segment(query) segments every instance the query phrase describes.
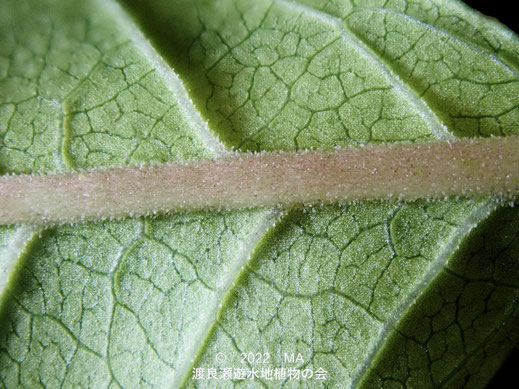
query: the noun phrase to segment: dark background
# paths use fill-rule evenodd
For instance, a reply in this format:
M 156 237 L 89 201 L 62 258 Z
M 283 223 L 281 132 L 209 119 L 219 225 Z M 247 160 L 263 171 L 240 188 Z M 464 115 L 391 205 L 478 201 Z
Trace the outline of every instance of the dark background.
M 518 20 L 519 14 L 515 9 L 516 2 L 502 0 L 484 1 L 464 0 L 463 2 L 482 13 L 495 18 L 517 33 L 519 33 L 519 25 Z M 510 355 L 510 356 L 488 385 L 486 389 L 498 389 L 519 388 L 519 349 Z
M 519 33 L 518 29 L 519 25 L 518 20 L 518 13 L 515 6 L 517 4 L 515 1 L 495 0 L 490 1 L 486 0 L 481 0 L 477 1 L 473 0 L 463 0 L 463 2 L 482 13 L 497 19 L 502 23 L 506 25 L 517 33 Z

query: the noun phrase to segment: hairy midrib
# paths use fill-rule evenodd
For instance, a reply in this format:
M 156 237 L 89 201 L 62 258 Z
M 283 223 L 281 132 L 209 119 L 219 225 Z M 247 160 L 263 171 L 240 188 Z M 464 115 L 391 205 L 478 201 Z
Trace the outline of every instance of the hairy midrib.
M 283 206 L 288 207 L 386 199 L 399 200 L 433 199 L 455 197 L 471 197 L 482 198 L 490 196 L 514 200 L 519 193 L 519 137 L 512 136 L 500 138 L 461 139 L 453 142 L 433 142 L 410 144 L 373 145 L 361 148 L 346 148 L 330 151 L 276 152 L 252 154 L 237 153 L 231 156 L 182 164 L 163 164 L 134 167 L 123 167 L 62 174 L 6 176 L 0 178 L 0 223 L 7 224 L 31 223 L 62 223 L 139 216 L 170 212 Z

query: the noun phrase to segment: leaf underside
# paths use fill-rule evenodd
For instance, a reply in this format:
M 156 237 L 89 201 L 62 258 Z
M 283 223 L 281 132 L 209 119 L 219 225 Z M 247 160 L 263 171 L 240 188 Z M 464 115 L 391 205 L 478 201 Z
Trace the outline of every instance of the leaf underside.
M 519 246 L 519 212 L 514 208 L 495 208 L 493 202 L 467 200 L 403 203 L 364 203 L 289 211 L 263 210 L 190 213 L 63 226 L 41 231 L 32 227 L 0 228 L 0 287 L 5 284 L 0 309 L 0 385 L 7 387 L 215 387 L 357 387 L 372 388 L 483 387 L 519 340 Z M 26 173 L 224 156 L 229 150 L 293 150 L 398 141 L 419 141 L 460 137 L 519 134 L 519 40 L 511 32 L 454 1 L 191 1 L 125 1 L 121 6 L 111 1 L 91 0 L 79 2 L 5 0 L 0 3 L 0 173 Z M 255 367 L 241 364 L 240 353 L 270 353 L 270 368 L 325 369 L 328 373 L 326 380 L 192 380 L 192 368 Z M 304 362 L 286 364 L 282 353 L 301 353 Z M 225 353 L 226 361 L 218 364 L 216 354 Z

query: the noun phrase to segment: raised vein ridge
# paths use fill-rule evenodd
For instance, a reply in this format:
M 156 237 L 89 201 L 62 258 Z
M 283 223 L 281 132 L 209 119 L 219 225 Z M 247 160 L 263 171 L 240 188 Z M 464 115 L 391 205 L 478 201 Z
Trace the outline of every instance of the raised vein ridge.
M 277 3 L 308 13 L 326 21 L 335 26 L 340 31 L 342 31 L 342 37 L 346 40 L 353 46 L 374 62 L 378 64 L 380 69 L 384 73 L 395 89 L 402 92 L 426 121 L 435 137 L 439 139 L 451 140 L 456 138 L 442 123 L 433 111 L 418 95 L 410 86 L 406 84 L 394 73 L 389 64 L 372 50 L 355 34 L 348 28 L 344 21 L 327 13 L 315 9 L 308 6 L 286 0 L 273 0 Z

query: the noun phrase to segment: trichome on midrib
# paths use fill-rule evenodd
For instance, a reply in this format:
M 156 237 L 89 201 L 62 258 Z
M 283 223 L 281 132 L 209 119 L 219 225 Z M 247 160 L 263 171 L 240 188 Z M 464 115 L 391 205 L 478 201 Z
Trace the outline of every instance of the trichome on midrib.
M 0 179 L 0 224 L 30 223 L 34 224 L 71 222 L 181 211 L 303 205 L 385 199 L 410 200 L 421 198 L 474 197 L 497 196 L 503 198 L 515 198 L 519 192 L 519 137 L 512 136 L 503 138 L 474 139 L 416 144 L 375 145 L 361 148 L 344 148 L 328 151 L 276 152 L 253 154 L 237 154 L 219 159 L 189 162 L 184 164 L 162 164 L 35 176 L 27 175 L 5 176 Z

